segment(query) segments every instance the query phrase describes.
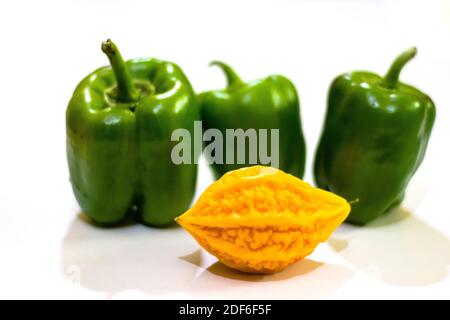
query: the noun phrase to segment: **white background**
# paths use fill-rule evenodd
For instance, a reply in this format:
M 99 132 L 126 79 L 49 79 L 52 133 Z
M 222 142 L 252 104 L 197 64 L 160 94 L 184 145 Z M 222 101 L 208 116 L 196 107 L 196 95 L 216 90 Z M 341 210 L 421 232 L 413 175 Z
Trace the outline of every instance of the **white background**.
M 450 1 L 444 1 L 242 1 L 134 1 L 130 0 L 36 1 L 15 0 L 0 2 L 0 298 L 353 298 L 450 298 L 449 264 L 450 260 L 449 164 L 450 108 Z M 65 108 L 76 85 L 87 73 L 108 62 L 100 50 L 100 42 L 110 37 L 119 45 L 125 58 L 151 56 L 177 62 L 189 77 L 196 91 L 222 87 L 225 81 L 218 69 L 207 67 L 210 60 L 221 59 L 234 66 L 244 80 L 249 80 L 275 73 L 286 75 L 294 82 L 300 94 L 304 130 L 308 144 L 307 181 L 311 181 L 312 157 L 322 124 L 328 87 L 333 78 L 344 71 L 363 69 L 384 73 L 394 57 L 403 50 L 413 45 L 418 46 L 418 56 L 405 68 L 401 78 L 428 93 L 437 105 L 437 120 L 425 161 L 410 185 L 402 208 L 364 228 L 342 226 L 308 258 L 273 276 L 247 276 L 225 269 L 206 253 L 180 228 L 157 230 L 138 225 L 108 230 L 96 228 L 82 221 L 70 187 L 65 156 Z M 210 172 L 203 164 L 200 168 L 197 195 L 211 182 Z

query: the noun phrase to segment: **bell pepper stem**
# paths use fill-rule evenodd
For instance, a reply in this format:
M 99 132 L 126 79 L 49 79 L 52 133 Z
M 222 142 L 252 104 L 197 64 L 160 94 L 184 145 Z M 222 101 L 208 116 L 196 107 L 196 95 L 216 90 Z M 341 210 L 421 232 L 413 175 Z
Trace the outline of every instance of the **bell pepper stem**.
M 134 83 L 129 69 L 122 57 L 116 45 L 109 39 L 102 43 L 101 47 L 102 51 L 106 54 L 109 60 L 117 81 L 117 95 L 116 100 L 123 102 L 136 102 L 139 97 L 139 93 Z
M 402 53 L 394 60 L 383 80 L 383 83 L 386 88 L 391 89 L 395 88 L 399 80 L 399 75 L 403 68 L 406 64 L 408 62 L 413 58 L 414 58 L 417 53 L 417 49 L 414 47 L 408 49 Z
M 218 66 L 224 73 L 227 79 L 227 84 L 228 88 L 241 84 L 242 84 L 242 80 L 241 79 L 233 69 L 228 65 L 220 61 L 213 61 L 208 65 L 213 66 Z

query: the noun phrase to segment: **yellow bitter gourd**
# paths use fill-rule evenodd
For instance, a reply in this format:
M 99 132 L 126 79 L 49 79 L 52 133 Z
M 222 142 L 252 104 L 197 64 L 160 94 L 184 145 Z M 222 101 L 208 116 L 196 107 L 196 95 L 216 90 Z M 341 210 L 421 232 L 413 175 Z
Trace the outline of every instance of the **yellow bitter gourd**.
M 270 274 L 281 270 L 311 253 L 319 243 L 325 241 L 329 236 L 346 218 L 350 211 L 350 206 L 345 199 L 326 191 L 313 187 L 299 179 L 280 170 L 262 166 L 254 166 L 229 172 L 206 189 L 192 208 L 178 218 L 177 222 L 196 239 L 200 245 L 227 266 L 245 272 Z

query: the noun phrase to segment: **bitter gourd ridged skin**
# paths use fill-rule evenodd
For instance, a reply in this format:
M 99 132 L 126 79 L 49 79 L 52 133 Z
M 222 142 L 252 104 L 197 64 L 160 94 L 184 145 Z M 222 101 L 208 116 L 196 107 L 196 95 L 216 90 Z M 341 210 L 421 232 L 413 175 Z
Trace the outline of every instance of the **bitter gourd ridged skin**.
M 313 187 L 294 176 L 287 174 L 280 170 L 261 166 L 254 166 L 233 171 L 226 174 L 207 189 L 192 208 L 177 219 L 178 223 L 195 238 L 200 245 L 227 266 L 244 272 L 268 274 L 277 272 L 310 254 L 320 242 L 325 241 L 329 236 L 346 218 L 350 211 L 350 205 L 342 198 L 329 192 Z

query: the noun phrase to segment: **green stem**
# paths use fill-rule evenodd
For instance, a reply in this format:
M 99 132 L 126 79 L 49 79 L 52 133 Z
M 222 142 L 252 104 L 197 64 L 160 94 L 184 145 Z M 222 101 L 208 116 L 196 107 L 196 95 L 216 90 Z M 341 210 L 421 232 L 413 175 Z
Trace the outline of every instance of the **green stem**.
M 212 61 L 209 66 L 218 66 L 224 73 L 227 79 L 227 82 L 228 88 L 238 85 L 242 84 L 242 80 L 240 78 L 232 68 L 228 65 L 220 61 Z
M 414 47 L 408 49 L 402 53 L 394 60 L 383 80 L 383 83 L 386 88 L 391 89 L 395 88 L 399 80 L 399 75 L 406 63 L 410 61 L 416 54 L 418 50 Z
M 116 45 L 109 39 L 101 44 L 101 49 L 107 56 L 113 69 L 117 82 L 117 95 L 116 100 L 123 102 L 136 102 L 139 97 L 139 93 L 134 84 L 130 71 L 122 57 Z

